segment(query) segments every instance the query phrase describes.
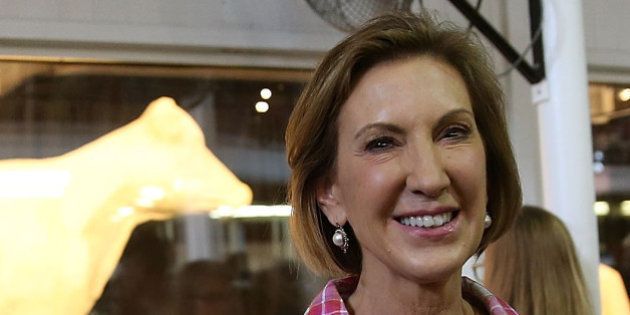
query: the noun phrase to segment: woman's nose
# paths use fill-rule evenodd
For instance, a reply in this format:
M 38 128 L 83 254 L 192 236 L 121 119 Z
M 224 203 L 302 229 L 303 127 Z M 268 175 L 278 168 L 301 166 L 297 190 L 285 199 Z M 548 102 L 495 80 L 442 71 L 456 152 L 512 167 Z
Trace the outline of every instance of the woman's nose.
M 427 144 L 409 150 L 406 161 L 407 165 L 407 170 L 406 185 L 409 190 L 416 194 L 421 194 L 433 198 L 438 198 L 451 183 L 439 148 L 432 144 Z

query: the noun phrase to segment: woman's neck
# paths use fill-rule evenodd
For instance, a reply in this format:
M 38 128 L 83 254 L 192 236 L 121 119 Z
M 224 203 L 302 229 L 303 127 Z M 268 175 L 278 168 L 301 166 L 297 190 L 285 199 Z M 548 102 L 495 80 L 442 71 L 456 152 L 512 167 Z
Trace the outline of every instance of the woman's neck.
M 444 280 L 421 282 L 387 272 L 372 273 L 364 271 L 361 275 L 356 289 L 347 302 L 350 313 L 363 315 L 376 314 L 425 314 L 458 315 L 476 314 L 474 308 L 462 298 L 460 273 L 455 272 Z

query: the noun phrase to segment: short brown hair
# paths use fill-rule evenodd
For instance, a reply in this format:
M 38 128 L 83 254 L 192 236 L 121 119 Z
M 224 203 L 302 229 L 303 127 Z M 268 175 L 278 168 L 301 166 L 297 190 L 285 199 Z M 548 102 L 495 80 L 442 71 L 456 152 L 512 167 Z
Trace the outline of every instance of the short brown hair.
M 316 184 L 334 170 L 337 151 L 337 118 L 341 108 L 364 73 L 379 63 L 417 55 L 428 55 L 450 64 L 462 75 L 471 99 L 474 116 L 486 149 L 488 210 L 493 219 L 493 225 L 485 231 L 478 250 L 483 250 L 488 243 L 498 238 L 509 227 L 521 205 L 521 191 L 517 169 L 508 135 L 504 114 L 503 95 L 487 55 L 479 41 L 451 23 L 444 22 L 438 23 L 431 15 L 399 12 L 375 18 L 331 49 L 318 66 L 312 78 L 303 91 L 290 117 L 285 137 L 289 165 L 292 171 L 288 189 L 288 198 L 293 208 L 290 220 L 290 230 L 296 250 L 308 266 L 316 272 L 326 275 L 359 274 L 361 270 L 361 253 L 356 243 L 348 254 L 342 253 L 329 242 L 335 228 L 327 221 L 317 203 Z
M 489 247 L 485 257 L 484 280 L 489 289 L 504 299 L 521 314 L 549 315 L 554 314 L 572 314 L 581 315 L 594 314 L 590 304 L 587 289 L 571 235 L 562 221 L 553 214 L 541 208 L 530 206 L 524 206 L 513 227 Z

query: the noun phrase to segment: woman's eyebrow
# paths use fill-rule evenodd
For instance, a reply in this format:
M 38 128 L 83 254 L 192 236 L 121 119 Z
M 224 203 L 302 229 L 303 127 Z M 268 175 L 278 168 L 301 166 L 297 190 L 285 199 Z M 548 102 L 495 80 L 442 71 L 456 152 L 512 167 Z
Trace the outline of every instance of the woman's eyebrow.
M 370 131 L 375 129 L 384 130 L 397 134 L 403 134 L 404 130 L 400 127 L 394 124 L 388 123 L 378 122 L 369 124 L 363 127 L 357 131 L 354 137 L 355 140 L 359 138 Z M 474 116 L 471 111 L 467 109 L 462 108 L 460 109 L 455 109 L 444 114 L 435 125 L 440 125 L 454 119 L 456 116 L 463 115 L 469 116 L 474 120 Z
M 439 119 L 435 125 L 438 126 L 442 125 L 452 120 L 458 116 L 469 116 L 470 118 L 474 120 L 474 115 L 471 110 L 463 108 L 459 108 L 461 109 L 455 109 L 446 113 Z
M 354 138 L 355 140 L 359 138 L 366 133 L 370 131 L 375 129 L 384 130 L 397 134 L 403 134 L 404 132 L 402 128 L 394 124 L 388 123 L 376 122 L 378 123 L 372 123 L 367 125 L 363 127 L 355 134 Z

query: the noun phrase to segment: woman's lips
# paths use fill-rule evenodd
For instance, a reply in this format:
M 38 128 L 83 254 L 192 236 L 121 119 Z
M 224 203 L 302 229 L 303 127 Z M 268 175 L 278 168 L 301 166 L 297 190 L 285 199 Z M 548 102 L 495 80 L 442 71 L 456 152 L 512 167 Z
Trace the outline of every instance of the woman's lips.
M 453 211 L 443 212 L 433 215 L 412 215 L 395 217 L 395 220 L 402 229 L 413 236 L 417 237 L 436 238 L 445 237 L 454 231 L 459 220 L 458 219 L 459 209 L 453 209 Z

